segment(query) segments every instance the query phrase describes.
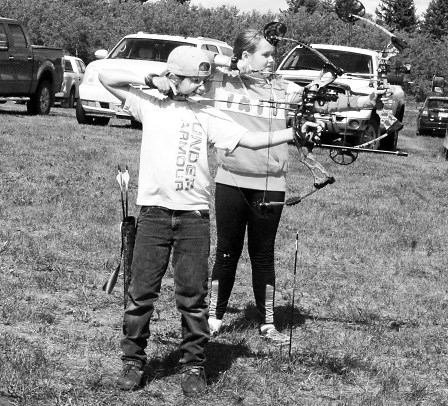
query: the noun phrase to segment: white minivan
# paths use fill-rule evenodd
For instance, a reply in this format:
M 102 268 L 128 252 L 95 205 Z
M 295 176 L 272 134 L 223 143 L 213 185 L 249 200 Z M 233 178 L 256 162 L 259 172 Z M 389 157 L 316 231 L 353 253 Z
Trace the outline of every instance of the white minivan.
M 111 51 L 103 50 L 96 51 L 95 55 L 98 60 L 92 62 L 87 66 L 83 81 L 80 86 L 79 96 L 76 108 L 76 115 L 78 123 L 83 124 L 108 125 L 110 118 L 118 118 L 131 120 L 131 125 L 138 127 L 138 125 L 129 114 L 123 111 L 121 107 L 122 103 L 108 91 L 104 87 L 99 81 L 98 76 L 99 71 L 106 69 L 121 69 L 142 72 L 142 74 L 153 73 L 162 73 L 166 68 L 166 63 L 169 53 L 178 46 L 183 45 L 195 46 L 215 54 L 220 54 L 232 57 L 233 52 L 232 47 L 223 41 L 201 37 L 188 37 L 140 33 L 128 35 L 121 39 Z

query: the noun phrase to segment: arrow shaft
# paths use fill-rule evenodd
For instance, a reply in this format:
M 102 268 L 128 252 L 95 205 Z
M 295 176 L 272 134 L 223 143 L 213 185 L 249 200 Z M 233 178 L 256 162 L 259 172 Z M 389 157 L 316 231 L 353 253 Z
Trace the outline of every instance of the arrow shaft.
M 398 151 L 392 151 L 378 150 L 366 148 L 349 147 L 337 145 L 321 144 L 315 146 L 322 149 L 324 149 L 341 150 L 361 152 L 376 154 L 386 154 L 400 156 L 408 156 L 408 152 Z

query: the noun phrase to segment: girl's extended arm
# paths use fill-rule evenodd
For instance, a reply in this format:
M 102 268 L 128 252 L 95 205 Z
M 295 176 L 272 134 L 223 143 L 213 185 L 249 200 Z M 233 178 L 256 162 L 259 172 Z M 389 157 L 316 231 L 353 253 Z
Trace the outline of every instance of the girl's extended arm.
M 294 132 L 293 128 L 285 128 L 287 129 L 269 132 L 265 132 L 257 131 L 259 132 L 247 131 L 242 137 L 238 145 L 244 147 L 252 149 L 261 149 L 270 146 L 274 146 L 289 142 L 294 140 Z M 306 121 L 301 127 L 301 131 L 305 134 L 308 141 L 313 142 L 320 142 L 320 136 L 325 127 L 325 123 L 319 120 L 314 122 Z
M 259 149 L 266 148 L 269 146 L 274 146 L 282 144 L 293 140 L 293 131 L 291 127 L 286 129 L 269 132 L 263 132 L 259 131 L 255 132 L 251 131 L 246 132 L 242 137 L 238 145 L 244 147 L 252 149 Z

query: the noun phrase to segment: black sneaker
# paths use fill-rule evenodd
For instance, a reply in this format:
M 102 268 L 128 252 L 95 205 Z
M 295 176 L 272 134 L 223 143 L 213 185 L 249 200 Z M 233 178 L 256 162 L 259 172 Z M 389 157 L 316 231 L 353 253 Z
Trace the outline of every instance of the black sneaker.
M 132 364 L 125 364 L 119 377 L 117 381 L 117 385 L 120 389 L 129 391 L 138 389 L 142 383 L 142 378 L 143 372 L 140 367 Z
M 194 396 L 203 392 L 206 390 L 206 379 L 204 369 L 203 367 L 193 367 L 186 370 L 182 373 L 181 385 L 184 395 L 188 397 Z

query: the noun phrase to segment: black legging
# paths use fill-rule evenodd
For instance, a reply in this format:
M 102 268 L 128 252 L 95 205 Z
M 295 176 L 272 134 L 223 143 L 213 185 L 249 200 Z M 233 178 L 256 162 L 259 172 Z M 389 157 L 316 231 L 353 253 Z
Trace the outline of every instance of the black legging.
M 221 320 L 225 312 L 234 283 L 237 266 L 244 244 L 244 239 L 247 225 L 248 241 L 248 248 L 252 269 L 252 283 L 257 309 L 261 318 L 261 324 L 273 323 L 273 312 L 275 283 L 274 252 L 275 240 L 283 206 L 272 206 L 268 208 L 261 208 L 256 204 L 262 201 L 265 195 L 265 202 L 274 201 L 284 201 L 285 193 L 276 191 L 266 191 L 239 188 L 217 183 L 215 195 L 215 206 L 217 230 L 217 247 L 215 261 L 212 273 L 212 290 L 210 304 L 210 316 Z

